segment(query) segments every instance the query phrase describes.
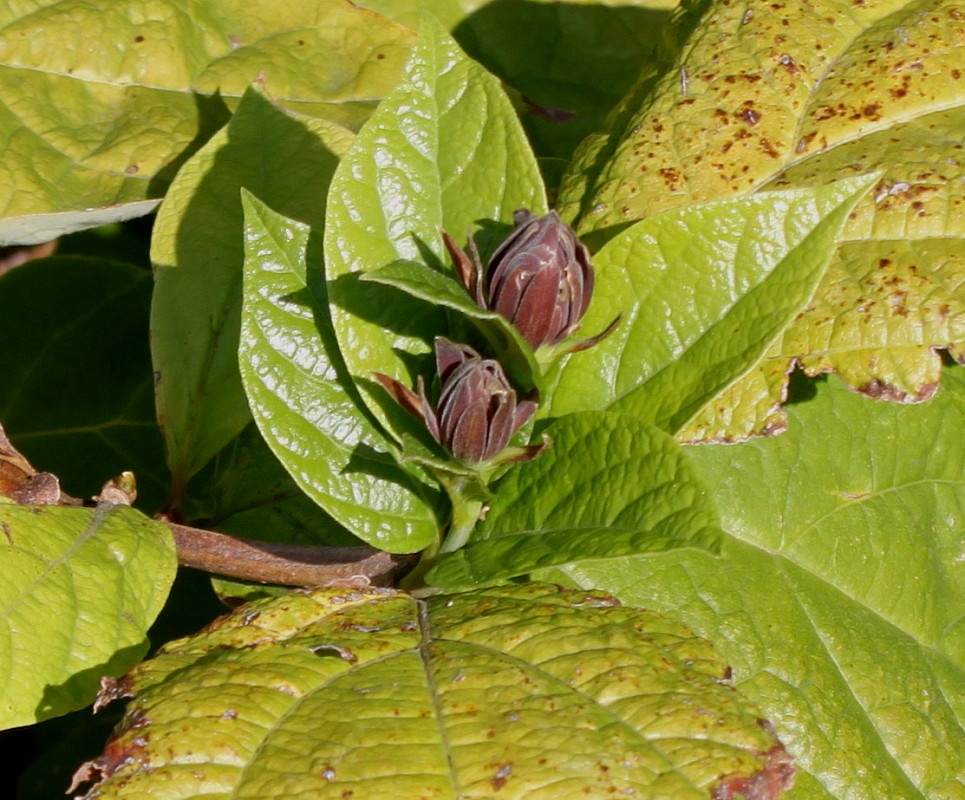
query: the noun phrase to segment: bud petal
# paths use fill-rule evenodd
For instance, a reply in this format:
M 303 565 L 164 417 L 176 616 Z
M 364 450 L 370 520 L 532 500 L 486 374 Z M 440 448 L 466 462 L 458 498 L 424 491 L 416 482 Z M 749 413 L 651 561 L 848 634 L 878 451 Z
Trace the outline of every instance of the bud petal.
M 570 227 L 563 223 L 555 211 L 541 217 L 535 217 L 524 209 L 514 215 L 518 226 L 493 254 L 485 274 L 484 307 L 497 311 L 511 321 L 534 349 L 544 345 L 553 345 L 568 337 L 578 326 L 588 307 L 593 287 L 593 272 L 588 250 L 578 240 Z

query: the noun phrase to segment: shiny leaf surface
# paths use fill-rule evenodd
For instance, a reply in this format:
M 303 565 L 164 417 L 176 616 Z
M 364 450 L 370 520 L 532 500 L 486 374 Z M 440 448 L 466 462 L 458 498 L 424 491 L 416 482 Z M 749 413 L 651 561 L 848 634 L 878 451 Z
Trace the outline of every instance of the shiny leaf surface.
M 580 219 L 580 232 L 606 231 L 665 209 L 777 188 L 820 186 L 845 176 L 881 171 L 881 178 L 848 220 L 840 248 L 814 300 L 746 381 L 720 397 L 684 438 L 729 440 L 783 426 L 778 404 L 787 383 L 772 379 L 796 358 L 810 374 L 837 370 L 851 387 L 875 397 L 914 403 L 932 396 L 938 384 L 940 358 L 933 348 L 948 347 L 960 356 L 965 342 L 965 309 L 962 304 L 965 165 L 961 132 L 965 126 L 965 8 L 956 0 L 882 0 L 841 5 L 833 0 L 769 6 L 721 1 L 710 3 L 673 67 L 612 119 L 613 128 L 582 148 L 560 195 L 568 216 Z
M 485 253 L 508 231 L 513 212 L 523 206 L 544 214 L 545 200 L 536 163 L 514 112 L 497 80 L 467 58 L 438 24 L 427 17 L 400 82 L 361 131 L 353 149 L 342 159 L 332 183 L 325 229 L 325 257 L 335 330 L 348 367 L 371 409 L 391 430 L 394 424 L 384 409 L 385 392 L 371 381 L 371 372 L 380 372 L 411 386 L 416 372 L 432 373 L 430 351 L 434 336 L 448 334 L 448 321 L 443 311 L 375 283 L 359 281 L 357 275 L 402 260 L 418 261 L 441 271 L 446 259 L 440 231 L 444 230 L 461 239 L 472 229 L 483 226 L 478 237 Z
M 534 461 L 514 467 L 496 491 L 485 520 L 465 548 L 444 556 L 426 577 L 429 583 L 448 589 L 468 588 L 532 572 L 536 569 L 588 559 L 608 558 L 618 563 L 626 556 L 696 546 L 716 552 L 721 537 L 716 512 L 702 483 L 669 435 L 634 417 L 613 412 L 586 412 L 562 417 L 546 429 L 554 445 Z
M 240 358 L 241 372 L 251 409 L 263 437 L 302 490 L 344 527 L 366 542 L 392 552 L 415 552 L 429 545 L 438 535 L 437 523 L 429 506 L 431 493 L 404 472 L 390 454 L 387 440 L 365 411 L 345 375 L 324 300 L 311 291 L 325 286 L 318 263 L 306 264 L 311 246 L 309 227 L 278 215 L 250 195 L 246 195 L 245 278 Z
M 624 316 L 615 333 L 588 351 L 571 356 L 563 368 L 552 397 L 552 414 L 606 406 L 639 415 L 674 434 L 708 402 L 757 363 L 770 343 L 805 304 L 821 278 L 847 216 L 874 178 L 862 177 L 815 189 L 763 194 L 665 212 L 634 225 L 609 242 L 593 259 L 598 271 L 597 288 L 583 329 L 602 330 L 618 311 Z

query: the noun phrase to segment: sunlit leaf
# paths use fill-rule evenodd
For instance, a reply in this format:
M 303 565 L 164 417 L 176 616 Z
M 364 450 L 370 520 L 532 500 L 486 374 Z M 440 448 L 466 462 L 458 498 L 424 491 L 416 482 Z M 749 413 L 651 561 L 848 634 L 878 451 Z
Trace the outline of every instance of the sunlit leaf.
M 240 363 L 248 400 L 262 436 L 302 490 L 338 522 L 366 542 L 392 552 L 417 552 L 438 538 L 438 524 L 431 508 L 431 493 L 402 470 L 390 452 L 386 438 L 369 417 L 345 375 L 324 300 L 312 291 L 325 288 L 317 261 L 308 267 L 309 228 L 276 214 L 250 195 L 245 195 L 245 278 Z
M 845 219 L 874 179 L 866 176 L 815 189 L 770 193 L 671 210 L 638 223 L 612 239 L 593 259 L 599 273 L 593 301 L 582 327 L 586 330 L 602 330 L 617 312 L 623 317 L 613 334 L 589 350 L 575 354 L 564 364 L 552 396 L 551 414 L 598 408 L 612 408 L 633 413 L 675 434 L 716 395 L 756 365 L 766 349 L 805 304 L 823 274 Z
M 538 568 L 603 557 L 618 562 L 626 556 L 696 546 L 716 552 L 721 537 L 716 512 L 705 488 L 670 435 L 634 417 L 613 412 L 587 412 L 561 417 L 545 431 L 552 439 L 552 447 L 531 462 L 514 467 L 499 486 L 483 522 L 466 547 L 444 556 L 426 577 L 428 582 L 446 589 L 469 588 L 532 572 Z
M 465 56 L 438 24 L 427 17 L 400 82 L 361 131 L 354 148 L 343 158 L 333 180 L 326 221 L 325 252 L 334 326 L 349 370 L 373 412 L 392 430 L 394 418 L 385 410 L 386 392 L 372 380 L 372 372 L 381 372 L 410 385 L 424 366 L 431 377 L 432 359 L 426 357 L 434 337 L 449 332 L 445 311 L 391 288 L 358 280 L 358 275 L 402 260 L 416 261 L 441 270 L 447 259 L 440 234 L 444 229 L 460 242 L 476 228 L 483 251 L 491 250 L 499 235 L 508 232 L 514 211 L 523 207 L 545 214 L 546 204 L 536 163 L 517 118 L 498 81 Z
M 726 533 L 721 559 L 690 550 L 608 563 L 583 562 L 565 571 L 580 584 L 612 592 L 626 602 L 675 613 L 718 646 L 743 691 L 759 703 L 803 771 L 791 798 L 872 798 L 945 800 L 965 793 L 965 573 L 962 568 L 965 521 L 965 440 L 957 433 L 965 423 L 965 377 L 961 368 L 948 369 L 942 390 L 931 404 L 910 408 L 869 402 L 834 384 L 820 386 L 816 399 L 787 408 L 791 426 L 784 436 L 727 447 L 689 447 L 691 459 L 717 501 Z
M 933 348 L 949 347 L 960 356 L 965 342 L 965 310 L 962 305 L 965 191 L 962 130 L 965 126 L 965 13 L 953 0 L 859 2 L 845 6 L 830 0 L 765 9 L 718 0 L 706 10 L 675 64 L 660 81 L 648 83 L 635 108 L 612 118 L 612 130 L 583 146 L 561 193 L 567 216 L 578 218 L 580 231 L 606 237 L 626 223 L 670 208 L 777 188 L 819 186 L 845 176 L 881 171 L 881 179 L 855 210 L 843 234 L 842 245 L 811 305 L 773 347 L 758 372 L 720 397 L 682 438 L 728 440 L 784 426 L 778 409 L 785 383 L 772 379 L 797 359 L 808 373 L 837 370 L 851 387 L 876 397 L 913 402 L 930 398 L 939 382 L 940 358 Z
M 605 595 L 533 585 L 421 601 L 391 590 L 346 591 L 321 590 L 252 603 L 198 636 L 170 643 L 159 657 L 138 667 L 119 688 L 134 694 L 126 719 L 104 757 L 90 766 L 102 779 L 94 789 L 103 800 L 152 796 L 161 791 L 171 800 L 205 794 L 252 798 L 352 798 L 499 797 L 534 800 L 619 796 L 704 800 L 727 781 L 787 771 L 784 752 L 757 715 L 727 683 L 726 668 L 707 643 L 666 617 L 616 605 Z M 192 686 L 190 702 L 185 702 L 185 680 Z
M 409 30 L 343 0 L 253 0 L 241 3 L 218 0 L 156 0 L 146 5 L 140 0 L 8 0 L 0 4 L 0 133 L 5 157 L 0 162 L 0 218 L 0 241 L 30 242 L 149 211 L 142 201 L 163 196 L 179 167 L 226 121 L 251 82 L 264 73 L 277 101 L 285 108 L 356 128 L 370 115 L 380 97 L 394 84 L 413 36 Z
M 138 662 L 148 648 L 146 631 L 162 607 L 173 578 L 176 564 L 172 539 L 165 525 L 152 521 L 129 507 L 104 505 L 94 509 L 53 506 L 21 506 L 0 501 L 0 728 L 25 725 L 80 708 L 92 702 L 104 676 L 117 676 Z
M 248 91 L 228 126 L 217 135 L 181 169 L 161 207 L 154 230 L 151 257 L 155 267 L 156 284 L 152 309 L 152 350 L 156 373 L 158 416 L 165 434 L 168 462 L 174 477 L 173 503 L 178 504 L 187 480 L 247 425 L 251 419 L 238 372 L 237 357 L 244 247 L 240 188 L 245 187 L 286 215 L 319 227 L 323 221 L 326 192 L 339 155 L 351 143 L 352 133 L 327 121 L 289 115 L 274 105 L 259 88 Z

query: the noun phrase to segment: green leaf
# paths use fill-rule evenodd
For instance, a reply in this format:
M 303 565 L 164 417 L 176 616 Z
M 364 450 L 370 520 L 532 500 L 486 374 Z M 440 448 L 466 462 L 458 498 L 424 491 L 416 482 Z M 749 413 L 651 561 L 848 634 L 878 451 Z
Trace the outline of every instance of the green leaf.
M 197 636 L 169 644 L 158 657 L 137 667 L 126 684 L 135 696 L 106 755 L 89 766 L 102 777 L 93 790 L 103 800 L 163 795 L 170 800 L 208 795 L 253 798 L 357 798 L 494 797 L 534 800 L 624 796 L 705 800 L 726 780 L 738 780 L 778 769 L 784 753 L 752 707 L 727 685 L 726 668 L 707 643 L 674 622 L 651 612 L 619 607 L 605 595 L 534 585 L 423 600 L 386 589 L 320 590 L 249 604 Z
M 542 374 L 532 350 L 512 324 L 499 313 L 481 308 L 474 303 L 462 285 L 452 276 L 438 272 L 420 263 L 408 261 L 397 261 L 383 267 L 363 273 L 360 280 L 392 286 L 430 304 L 449 308 L 468 318 L 482 334 L 498 361 L 524 389 L 542 388 Z
M 881 398 L 913 403 L 931 397 L 939 383 L 941 360 L 934 348 L 947 347 L 965 360 L 965 310 L 960 289 L 965 271 L 965 203 L 961 132 L 965 124 L 965 36 L 958 6 L 951 0 L 889 1 L 843 6 L 834 0 L 790 5 L 779 13 L 764 13 L 724 0 L 713 0 L 673 65 L 659 81 L 646 84 L 627 113 L 613 116 L 609 133 L 582 147 L 560 192 L 566 218 L 579 218 L 579 231 L 606 236 L 629 222 L 675 207 L 773 189 L 822 186 L 843 176 L 881 172 L 880 180 L 850 216 L 839 249 L 813 301 L 748 379 L 715 402 L 684 437 L 727 440 L 784 426 L 779 407 L 788 382 L 774 379 L 796 359 L 809 374 L 837 370 L 853 389 Z
M 554 446 L 534 460 L 514 468 L 499 486 L 484 523 L 465 548 L 443 556 L 427 576 L 427 582 L 447 589 L 472 587 L 528 573 L 536 569 L 592 558 L 620 559 L 627 555 L 698 546 L 717 553 L 721 536 L 714 508 L 702 483 L 670 436 L 642 420 L 614 412 L 586 412 L 558 418 L 547 430 Z
M 594 259 L 599 275 L 592 304 L 583 325 L 584 330 L 602 330 L 619 310 L 624 316 L 615 333 L 588 351 L 572 356 L 563 368 L 551 401 L 553 415 L 585 409 L 611 407 L 646 418 L 673 434 L 686 424 L 704 405 L 758 362 L 765 350 L 806 303 L 822 275 L 848 214 L 875 178 L 864 176 L 813 189 L 762 194 L 664 212 L 634 225 L 609 242 Z
M 56 473 L 65 492 L 81 498 L 97 494 L 105 482 L 130 469 L 136 474 L 140 505 L 153 513 L 162 501 L 170 478 L 163 466 L 163 443 L 155 418 L 148 332 L 151 279 L 149 271 L 128 264 L 92 258 L 58 256 L 23 264 L 0 278 L 0 417 L 12 441 L 38 469 Z
M 477 237 L 485 253 L 508 228 L 514 211 L 524 206 L 545 214 L 545 200 L 537 166 L 518 121 L 497 80 L 464 56 L 438 24 L 427 17 L 400 82 L 361 131 L 354 147 L 341 162 L 332 183 L 325 233 L 325 257 L 335 329 L 349 370 L 373 412 L 398 435 L 405 433 L 384 409 L 386 394 L 370 377 L 377 370 L 410 385 L 430 349 L 433 337 L 449 332 L 444 310 L 428 308 L 424 303 L 377 284 L 360 282 L 357 275 L 402 260 L 418 261 L 440 269 L 445 260 L 441 231 L 445 230 L 461 241 L 473 226 L 484 226 Z
M 34 1 L 0 3 L 0 138 L 5 144 L 0 177 L 0 216 L 15 218 L 0 226 L 0 240 L 27 242 L 97 224 L 146 212 L 143 200 L 162 196 L 180 166 L 223 125 L 252 80 L 265 71 L 275 96 L 283 107 L 356 128 L 370 115 L 380 97 L 395 83 L 413 35 L 409 30 L 340 0 L 295 0 L 281 4 L 267 0 L 239 4 L 222 0 L 157 0 L 146 7 L 140 0 L 94 0 L 87 2 Z
M 238 370 L 237 359 L 244 243 L 240 187 L 247 188 L 286 215 L 317 227 L 322 224 L 327 189 L 339 154 L 348 147 L 353 134 L 329 122 L 293 116 L 275 107 L 261 91 L 250 89 L 229 124 L 183 167 L 163 203 L 154 228 L 151 257 L 155 265 L 156 285 L 152 311 L 152 349 L 157 377 L 158 416 L 164 430 L 169 465 L 174 476 L 173 501 L 178 503 L 187 480 L 251 421 Z
M 166 526 L 154 522 L 129 507 L 104 505 L 91 509 L 0 503 L 0 727 L 7 728 L 30 724 L 83 707 L 93 700 L 103 676 L 117 676 L 139 661 L 147 649 L 146 631 L 162 607 L 174 577 L 176 563 L 173 542 Z
M 909 408 L 869 403 L 837 386 L 820 384 L 816 399 L 788 407 L 790 430 L 781 437 L 728 447 L 692 448 L 691 459 L 717 501 L 728 536 L 720 560 L 691 551 L 606 563 L 585 562 L 565 569 L 578 583 L 612 592 L 626 602 L 679 614 L 690 627 L 715 641 L 742 690 L 759 703 L 803 771 L 800 797 L 931 799 L 958 797 L 965 792 L 965 577 L 962 566 L 962 531 L 965 524 L 965 441 L 958 433 L 965 424 L 965 373 L 947 369 L 944 388 L 931 404 Z
M 428 488 L 416 484 L 387 451 L 389 443 L 361 407 L 354 388 L 348 384 L 328 318 L 325 297 L 314 297 L 309 287 L 325 289 L 317 261 L 306 266 L 312 252 L 308 226 L 281 217 L 246 192 L 245 281 L 240 357 L 241 371 L 251 408 L 263 437 L 303 491 L 357 537 L 389 552 L 417 552 L 436 540 L 438 533 Z

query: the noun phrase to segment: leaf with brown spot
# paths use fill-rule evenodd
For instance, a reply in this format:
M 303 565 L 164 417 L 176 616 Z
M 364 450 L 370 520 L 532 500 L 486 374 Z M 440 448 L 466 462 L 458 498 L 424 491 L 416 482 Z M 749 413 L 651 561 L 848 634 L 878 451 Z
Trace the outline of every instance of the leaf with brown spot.
M 757 370 L 719 396 L 681 433 L 682 439 L 730 441 L 780 427 L 783 384 L 767 377 L 785 371 L 797 358 L 808 373 L 837 371 L 850 387 L 882 399 L 913 403 L 930 397 L 938 383 L 941 347 L 959 358 L 965 343 L 965 307 L 961 290 L 965 219 L 965 6 L 952 0 L 935 0 L 911 4 L 895 0 L 847 5 L 819 0 L 773 9 L 755 4 L 712 3 L 670 70 L 635 97 L 611 118 L 611 130 L 585 142 L 560 192 L 565 216 L 578 221 L 580 231 L 607 238 L 610 229 L 673 207 L 772 189 L 822 185 L 846 176 L 882 171 L 881 180 L 850 217 L 838 252 L 814 300 L 773 347 Z M 882 258 L 892 262 L 890 273 L 903 287 L 887 289 L 873 273 Z M 683 178 L 670 192 L 664 179 L 670 169 Z
M 794 781 L 790 757 L 771 729 L 730 685 L 728 670 L 709 644 L 667 617 L 623 606 L 604 593 L 530 584 L 422 600 L 388 589 L 302 591 L 245 606 L 192 638 L 169 643 L 155 659 L 140 664 L 128 675 L 134 698 L 104 754 L 78 773 L 79 780 L 99 779 L 86 797 L 113 800 L 163 795 L 170 800 L 208 795 L 257 798 L 337 800 L 348 797 L 416 800 L 428 797 L 551 800 L 619 796 L 689 800 L 733 797 L 738 790 L 757 800 L 774 800 Z

